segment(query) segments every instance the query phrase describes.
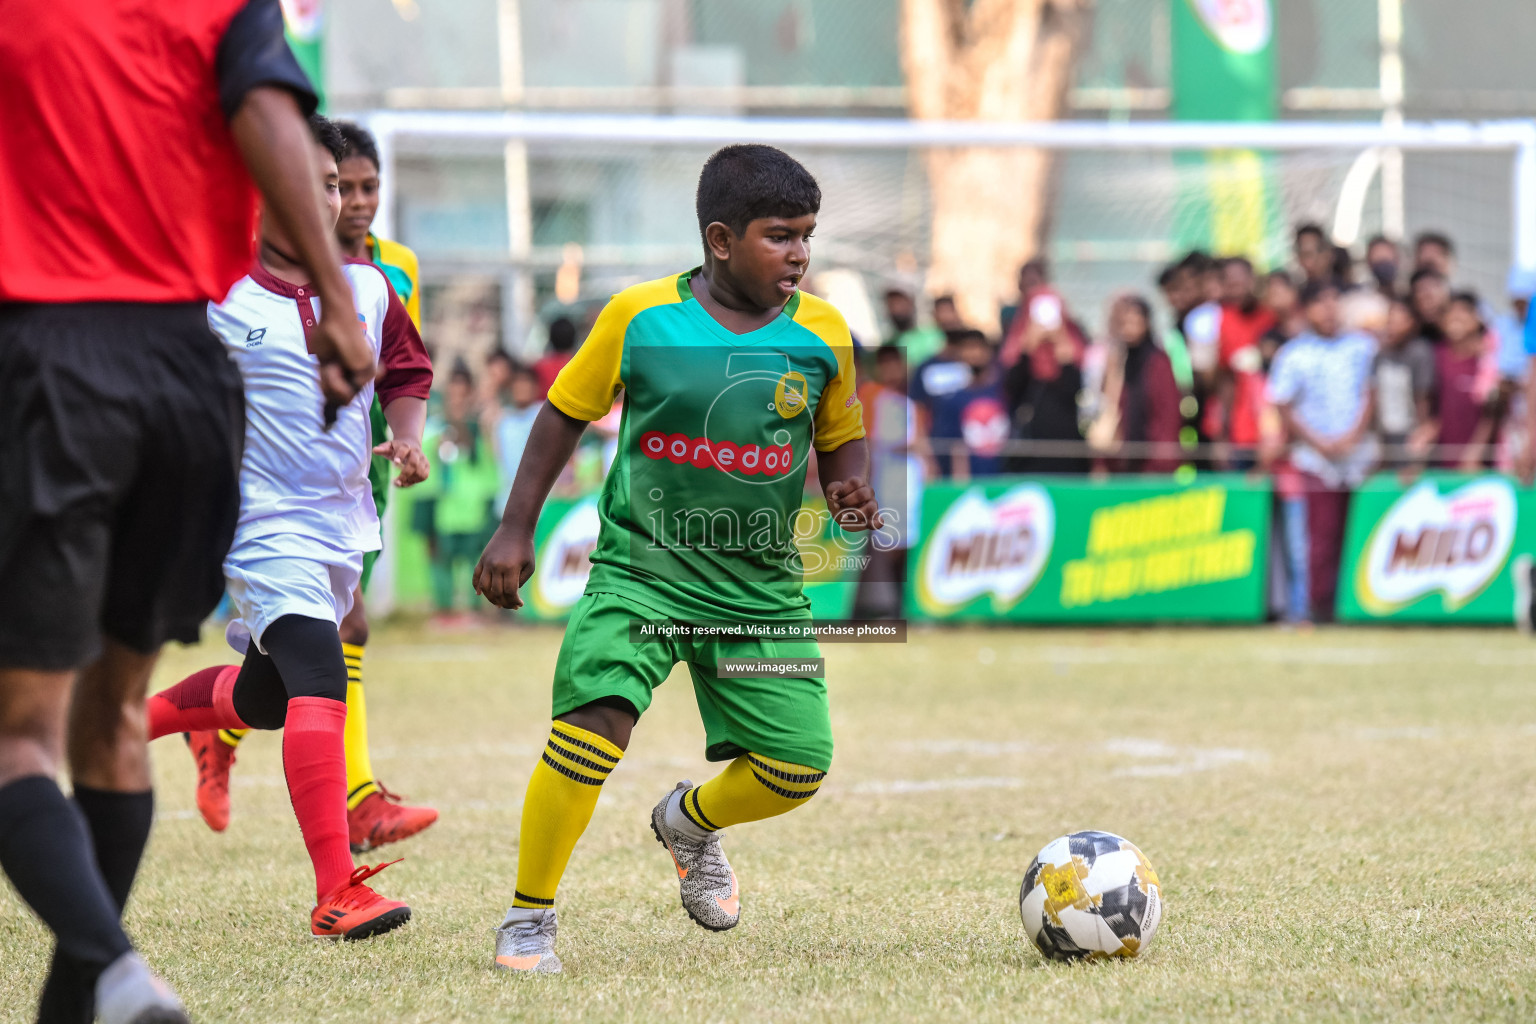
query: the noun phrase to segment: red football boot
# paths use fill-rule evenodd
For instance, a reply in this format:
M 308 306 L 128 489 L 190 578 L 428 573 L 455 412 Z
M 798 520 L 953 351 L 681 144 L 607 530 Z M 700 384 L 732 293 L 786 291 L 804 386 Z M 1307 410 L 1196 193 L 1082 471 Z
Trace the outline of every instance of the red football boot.
M 192 732 L 184 735 L 197 765 L 196 804 L 206 824 L 215 832 L 223 832 L 227 827 L 230 816 L 229 780 L 231 768 L 236 759 L 236 750 L 221 739 L 217 730 Z
M 438 811 L 429 807 L 416 807 L 403 805 L 400 797 L 390 792 L 380 783 L 375 782 L 377 791 L 368 795 L 354 808 L 348 810 L 349 839 L 352 852 L 357 854 L 413 836 L 434 824 L 438 818 Z
M 354 941 L 385 933 L 405 924 L 411 918 L 411 910 L 406 903 L 386 899 L 362 883 L 398 860 L 372 867 L 362 866 L 355 869 L 346 883 L 333 890 L 317 904 L 312 913 L 312 935 L 318 938 L 337 938 Z

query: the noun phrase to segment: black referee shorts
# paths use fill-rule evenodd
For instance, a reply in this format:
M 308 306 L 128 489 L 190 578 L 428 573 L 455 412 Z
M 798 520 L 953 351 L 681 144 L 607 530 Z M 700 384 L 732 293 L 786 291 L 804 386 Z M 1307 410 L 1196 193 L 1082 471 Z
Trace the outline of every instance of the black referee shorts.
M 194 641 L 223 590 L 222 561 L 232 541 L 239 508 L 238 474 L 244 435 L 244 401 L 240 374 L 208 327 L 205 304 L 80 303 L 0 305 L 0 668 L 71 669 L 96 657 L 104 635 L 143 653 L 155 652 L 166 640 Z

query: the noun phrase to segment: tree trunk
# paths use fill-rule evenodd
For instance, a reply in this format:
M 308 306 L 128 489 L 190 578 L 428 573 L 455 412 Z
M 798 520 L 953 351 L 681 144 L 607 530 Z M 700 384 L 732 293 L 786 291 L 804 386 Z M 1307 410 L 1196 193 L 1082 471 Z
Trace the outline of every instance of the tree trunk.
M 1060 117 L 1076 60 L 1088 33 L 1093 0 L 903 0 L 902 55 L 912 116 L 923 119 L 1046 120 Z M 1000 303 L 1015 295 L 1017 268 L 1042 248 L 1052 164 L 1049 151 L 991 148 L 935 149 L 927 153 L 932 213 L 930 263 L 926 286 L 931 295 L 953 293 L 963 318 L 989 332 L 995 327 Z

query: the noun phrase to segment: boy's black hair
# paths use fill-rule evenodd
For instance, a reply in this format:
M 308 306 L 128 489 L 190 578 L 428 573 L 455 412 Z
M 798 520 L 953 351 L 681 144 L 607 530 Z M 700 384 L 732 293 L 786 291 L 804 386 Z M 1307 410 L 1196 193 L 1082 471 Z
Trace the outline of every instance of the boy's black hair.
M 515 369 L 517 363 L 511 355 L 503 349 L 499 347 L 493 347 L 491 351 L 487 354 L 486 363 L 488 365 L 495 362 L 505 362 L 510 370 Z
M 819 212 L 822 195 L 816 180 L 798 161 L 775 147 L 757 144 L 738 144 L 720 148 L 706 161 L 701 172 L 696 193 L 696 210 L 701 236 L 711 222 L 724 223 L 738 238 L 744 234 L 750 222 L 758 218 L 778 217 L 791 218 Z
M 337 123 L 319 114 L 311 114 L 308 119 L 308 125 L 314 141 L 327 150 L 339 164 L 346 154 L 347 145 Z
M 1443 249 L 1447 254 L 1454 255 L 1456 251 L 1454 244 L 1447 234 L 1438 231 L 1431 230 L 1420 233 L 1415 237 L 1413 247 L 1415 254 L 1422 247 L 1426 245 L 1433 245 Z
M 1469 290 L 1460 290 L 1452 293 L 1449 300 L 1450 304 L 1459 304 L 1468 306 L 1478 313 L 1479 319 L 1481 319 L 1481 300 L 1475 291 Z
M 548 345 L 551 350 L 558 353 L 564 353 L 572 351 L 576 345 L 576 328 L 574 323 L 566 317 L 559 317 L 550 322 L 548 329 Z
M 983 331 L 972 328 L 966 328 L 948 333 L 948 341 L 955 345 L 963 345 L 969 342 L 978 341 L 990 347 L 992 343 Z
M 371 161 L 377 171 L 381 168 L 381 162 L 375 137 L 366 129 L 352 121 L 336 121 L 335 123 L 346 144 L 345 158 L 362 157 Z
M 1300 305 L 1305 308 L 1320 300 L 1327 293 L 1332 293 L 1336 295 L 1341 291 L 1338 283 L 1330 279 L 1310 280 L 1302 288 L 1300 294 Z
M 1217 261 L 1219 270 L 1225 271 L 1229 266 L 1238 266 L 1243 268 L 1251 274 L 1255 271 L 1252 261 L 1247 257 L 1243 255 L 1236 255 L 1221 258 Z
M 1371 236 L 1367 242 L 1365 248 L 1366 252 L 1379 245 L 1387 245 L 1397 249 L 1398 245 L 1394 240 L 1382 233 L 1378 233 Z
M 1281 269 L 1274 269 L 1264 276 L 1263 281 L 1266 285 L 1275 281 L 1279 281 L 1289 286 L 1293 290 L 1297 290 L 1297 284 L 1295 280 L 1288 271 Z
M 1186 254 L 1178 264 L 1179 269 L 1188 271 L 1198 275 L 1203 275 L 1211 271 L 1214 266 L 1212 258 L 1202 250 L 1192 250 Z
M 1426 267 L 1420 267 L 1411 275 L 1409 284 L 1410 290 L 1416 288 L 1419 282 L 1426 279 L 1437 279 L 1443 282 L 1448 282 L 1445 276 L 1437 270 Z
M 1326 235 L 1322 227 L 1318 224 L 1314 222 L 1306 222 L 1297 226 L 1294 233 L 1294 241 L 1298 242 L 1304 237 L 1310 235 L 1326 242 Z

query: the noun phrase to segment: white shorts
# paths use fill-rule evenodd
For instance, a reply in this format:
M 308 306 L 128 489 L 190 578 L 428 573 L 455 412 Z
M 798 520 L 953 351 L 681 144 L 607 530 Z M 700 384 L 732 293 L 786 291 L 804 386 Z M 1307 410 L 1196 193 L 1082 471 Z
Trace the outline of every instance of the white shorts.
M 261 639 L 267 627 L 283 616 L 296 615 L 335 622 L 338 626 L 352 608 L 354 593 L 361 580 L 364 555 L 360 552 L 329 552 L 323 557 L 275 554 L 271 544 L 257 543 L 242 545 L 225 559 L 224 568 L 227 591 L 234 613 L 226 628 L 226 642 L 243 656 L 252 642 L 265 654 Z

